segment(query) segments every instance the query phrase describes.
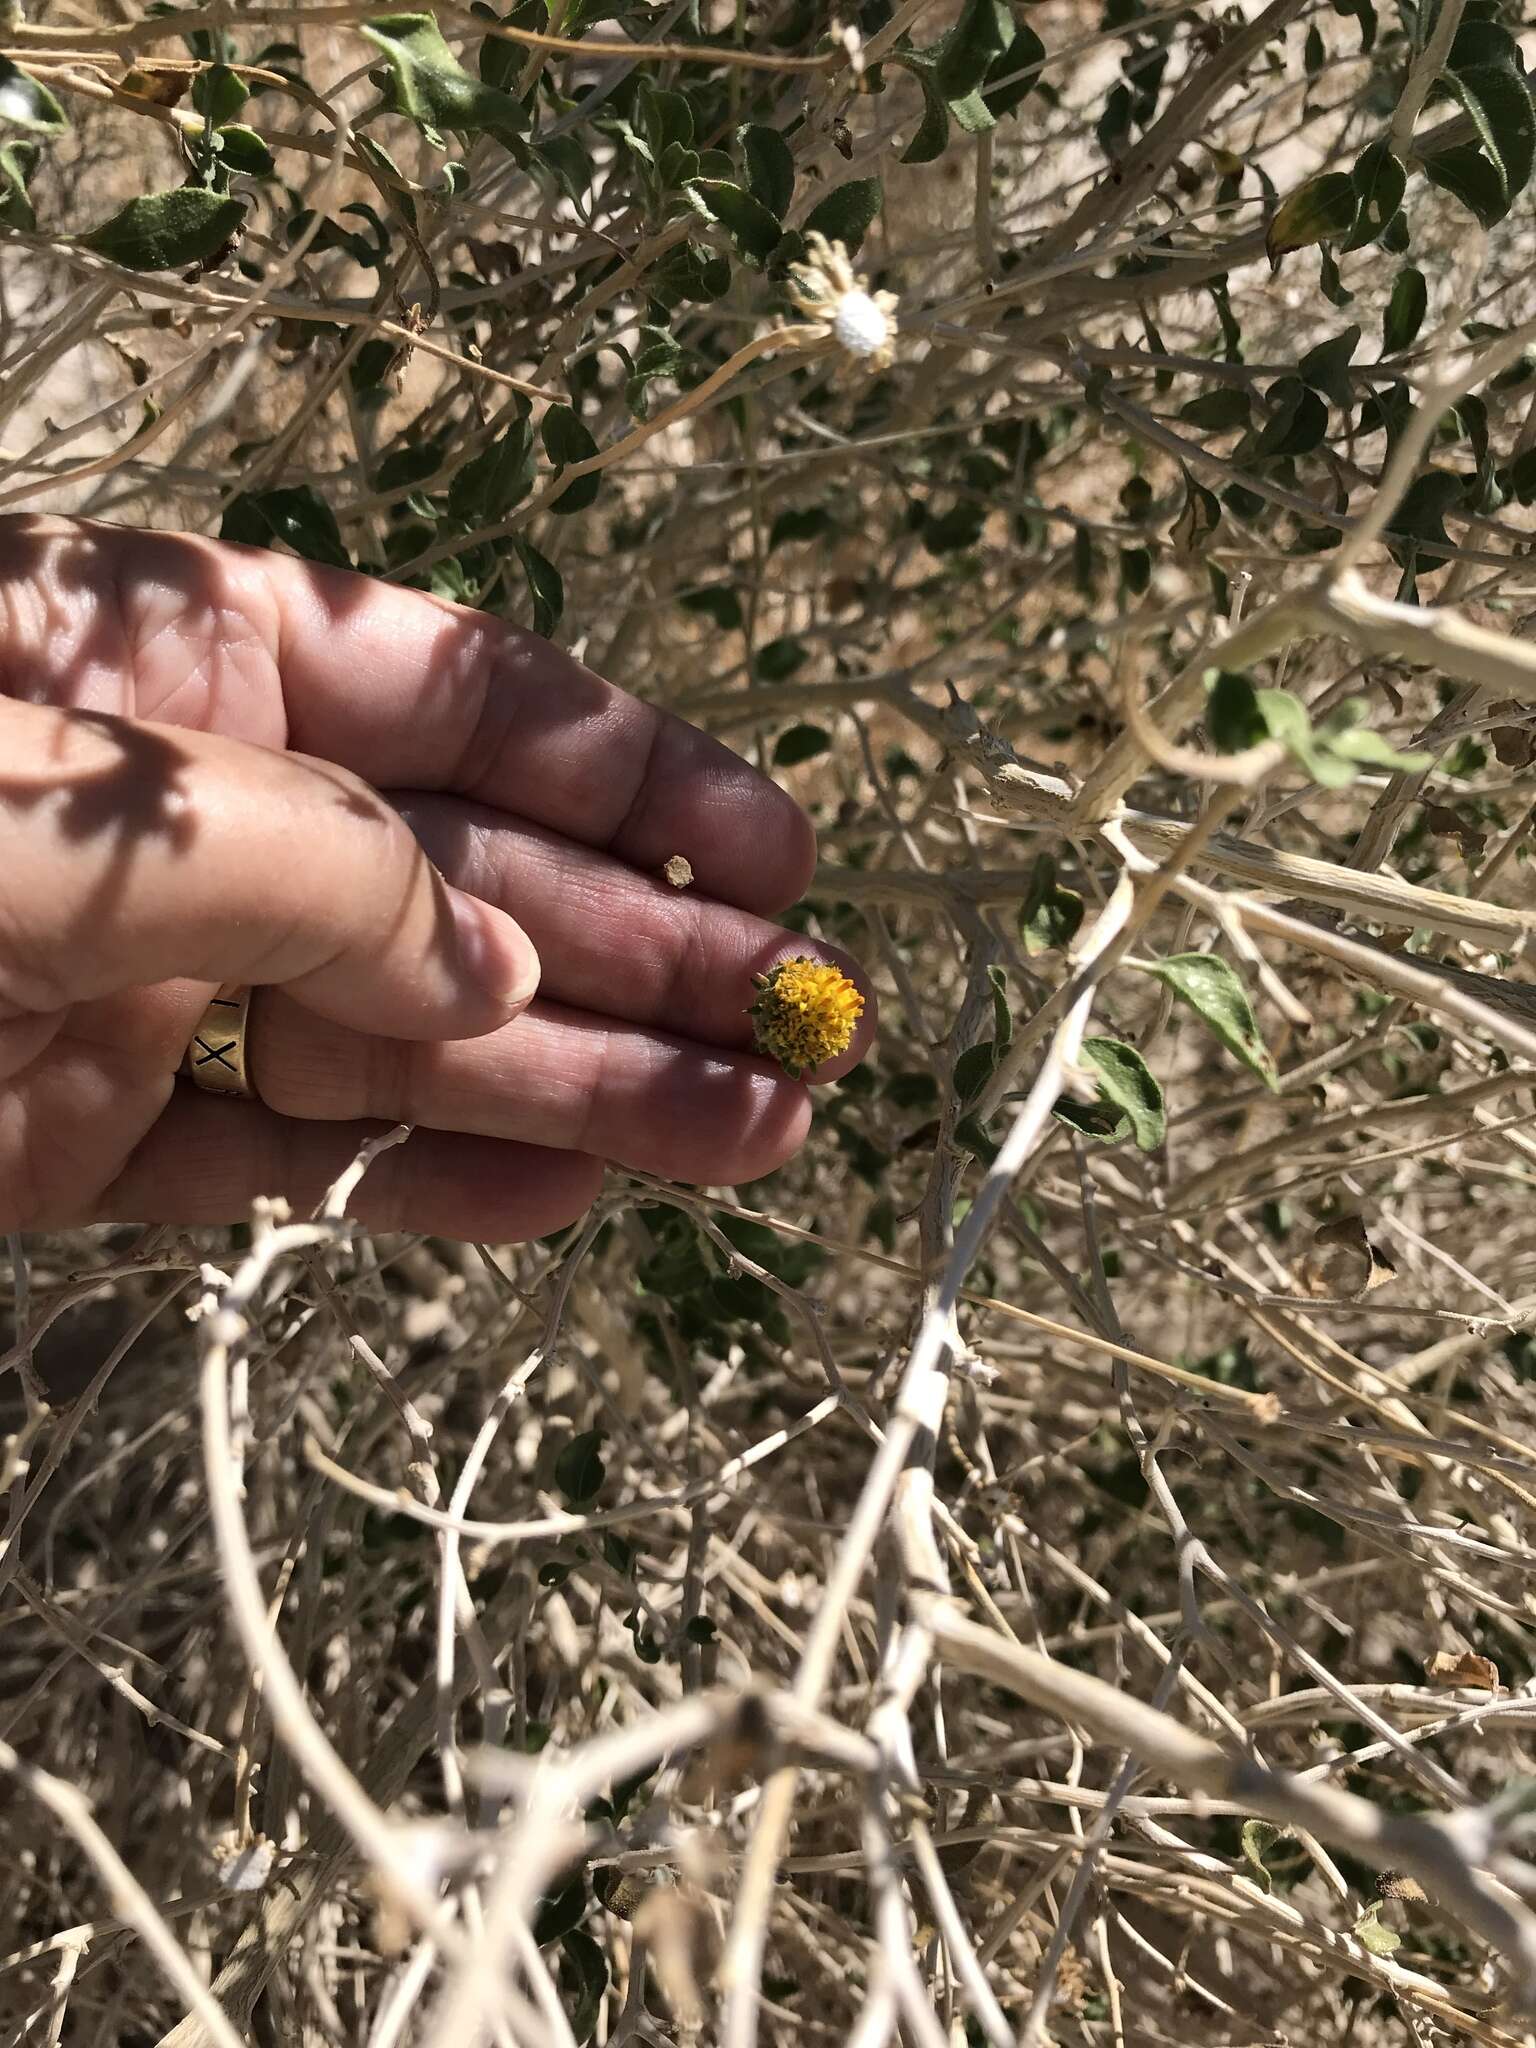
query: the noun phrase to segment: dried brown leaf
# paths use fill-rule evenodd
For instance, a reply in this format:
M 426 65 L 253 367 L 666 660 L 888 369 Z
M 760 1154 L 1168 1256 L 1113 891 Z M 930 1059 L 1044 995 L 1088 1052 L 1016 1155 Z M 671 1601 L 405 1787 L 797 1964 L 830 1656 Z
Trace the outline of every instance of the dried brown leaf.
M 1496 1692 L 1500 1686 L 1499 1672 L 1491 1659 L 1469 1651 L 1442 1651 L 1436 1652 L 1427 1659 L 1425 1665 L 1426 1676 L 1432 1684 L 1450 1687 L 1469 1687 Z

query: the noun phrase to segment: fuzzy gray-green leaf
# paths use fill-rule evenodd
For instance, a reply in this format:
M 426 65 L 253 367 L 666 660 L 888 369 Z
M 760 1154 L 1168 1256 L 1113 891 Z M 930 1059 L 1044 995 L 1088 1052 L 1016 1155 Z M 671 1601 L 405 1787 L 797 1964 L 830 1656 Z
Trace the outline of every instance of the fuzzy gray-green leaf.
M 1186 952 L 1153 962 L 1148 969 L 1203 1020 L 1222 1044 L 1261 1077 L 1270 1088 L 1277 1087 L 1276 1067 L 1261 1034 L 1246 988 L 1231 965 L 1216 955 Z

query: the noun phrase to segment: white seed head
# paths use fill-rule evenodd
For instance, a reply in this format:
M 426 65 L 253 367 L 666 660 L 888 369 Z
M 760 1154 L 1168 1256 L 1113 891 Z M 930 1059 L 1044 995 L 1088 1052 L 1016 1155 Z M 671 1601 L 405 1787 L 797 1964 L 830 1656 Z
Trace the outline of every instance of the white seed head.
M 790 266 L 785 293 L 800 314 L 817 323 L 824 335 L 828 330 L 846 355 L 876 371 L 888 367 L 894 358 L 896 297 L 887 291 L 868 292 L 866 280 L 854 271 L 844 245 L 812 231 L 807 237 L 807 261 Z
M 888 350 L 892 336 L 892 323 L 888 315 L 866 291 L 856 289 L 846 293 L 837 305 L 833 322 L 834 334 L 840 345 L 851 353 L 861 357 L 872 357 Z

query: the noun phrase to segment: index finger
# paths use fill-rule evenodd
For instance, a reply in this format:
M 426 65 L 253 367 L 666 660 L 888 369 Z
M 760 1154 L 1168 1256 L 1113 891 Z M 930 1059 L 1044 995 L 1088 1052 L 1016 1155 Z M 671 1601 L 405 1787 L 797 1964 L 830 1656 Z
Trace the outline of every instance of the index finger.
M 280 744 L 335 762 L 381 789 L 448 790 L 506 811 L 652 872 L 677 853 L 687 857 L 701 891 L 757 912 L 776 913 L 804 891 L 814 867 L 814 835 L 799 805 L 724 746 L 673 715 L 613 687 L 549 642 L 444 599 L 266 551 L 200 539 L 47 519 L 0 522 L 0 581 L 25 580 L 51 594 L 75 637 L 84 630 L 81 604 L 97 607 L 138 677 L 136 700 L 100 706 Z M 56 638 L 34 651 L 43 669 L 59 667 Z M 57 701 L 78 701 L 61 668 Z M 167 697 L 166 661 L 176 663 L 176 685 Z M 32 613 L 48 618 L 46 598 Z

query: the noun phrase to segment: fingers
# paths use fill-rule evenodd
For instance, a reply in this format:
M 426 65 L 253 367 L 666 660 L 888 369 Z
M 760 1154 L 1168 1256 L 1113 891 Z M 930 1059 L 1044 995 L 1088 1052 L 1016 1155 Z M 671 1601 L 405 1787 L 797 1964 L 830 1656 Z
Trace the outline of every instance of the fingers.
M 282 1195 L 299 1214 L 313 1209 L 378 1125 L 294 1121 L 260 1104 L 209 1098 L 178 1089 L 167 1109 L 97 1205 L 102 1220 L 215 1224 L 246 1219 L 257 1195 Z M 601 1162 L 574 1151 L 557 1151 L 450 1132 L 417 1130 L 403 1145 L 381 1154 L 370 1168 L 350 1205 L 350 1213 L 372 1229 L 504 1242 L 543 1236 L 578 1219 L 598 1196 L 603 1172 Z
M 856 963 L 836 949 L 806 941 L 758 917 L 624 867 L 609 857 L 479 806 L 440 796 L 405 798 L 399 807 L 432 859 L 453 884 L 514 913 L 542 956 L 541 994 L 561 1004 L 659 1028 L 705 1044 L 736 1048 L 753 1043 L 747 1010 L 753 1000 L 753 978 L 790 954 L 807 953 L 835 962 L 865 990 L 865 1011 L 850 1051 L 823 1069 L 817 1079 L 835 1078 L 860 1059 L 875 1030 L 874 1000 Z
M 62 520 L 0 519 L 0 655 L 30 696 L 123 711 L 293 749 L 338 763 L 378 788 L 455 790 L 654 872 L 675 853 L 688 858 L 703 892 L 759 912 L 776 913 L 803 893 L 814 867 L 814 837 L 800 807 L 726 748 L 677 719 L 614 688 L 543 640 L 432 596 L 266 552 L 177 535 L 144 534 Z
M 368 603 L 358 603 L 354 577 L 267 556 L 284 619 L 284 688 L 294 746 L 343 761 L 379 788 L 442 788 L 509 812 L 653 872 L 676 853 L 687 857 L 704 892 L 751 909 L 777 913 L 803 893 L 814 867 L 814 837 L 799 806 L 724 746 L 686 723 L 613 687 L 554 646 L 478 613 L 396 587 L 370 585 Z
M 435 1046 L 377 1039 L 317 1018 L 276 990 L 259 997 L 250 1036 L 249 1059 L 257 1092 L 270 1108 L 297 1119 L 376 1118 L 590 1152 L 627 1166 L 692 1183 L 734 1184 L 755 1179 L 784 1163 L 803 1142 L 811 1119 L 808 1092 L 764 1061 L 540 1002 L 511 1025 L 477 1040 Z
M 464 1036 L 503 1024 L 528 998 L 537 980 L 537 956 L 526 936 L 505 912 L 445 885 L 397 814 L 353 777 L 330 765 L 206 734 L 0 699 L 0 1019 L 59 1010 L 127 986 L 175 979 L 287 984 L 315 1010 L 365 1029 L 408 1036 Z

